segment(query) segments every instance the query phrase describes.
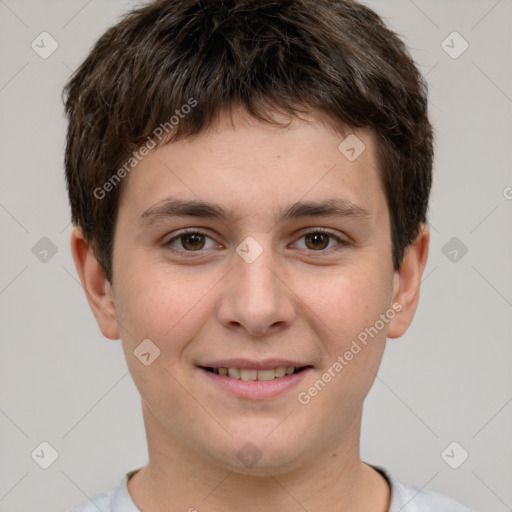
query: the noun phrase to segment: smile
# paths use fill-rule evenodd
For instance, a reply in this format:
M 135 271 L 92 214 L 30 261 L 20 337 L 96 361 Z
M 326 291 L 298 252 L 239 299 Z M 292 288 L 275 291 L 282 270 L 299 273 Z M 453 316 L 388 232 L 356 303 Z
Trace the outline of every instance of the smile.
M 229 368 L 221 367 L 217 368 L 207 367 L 203 369 L 221 376 L 227 376 L 233 379 L 239 379 L 245 381 L 269 381 L 281 378 L 302 371 L 307 367 L 297 367 L 291 366 L 287 367 L 281 366 L 274 368 L 257 370 L 255 369 L 250 369 L 230 367 Z
M 313 371 L 313 366 L 285 366 L 260 363 L 258 364 L 250 364 L 250 366 L 258 366 L 258 368 L 246 368 L 243 364 L 239 366 L 199 366 L 198 368 L 204 377 L 209 381 L 209 385 L 223 393 L 242 399 L 251 400 L 261 400 L 274 398 L 299 386 L 309 372 Z

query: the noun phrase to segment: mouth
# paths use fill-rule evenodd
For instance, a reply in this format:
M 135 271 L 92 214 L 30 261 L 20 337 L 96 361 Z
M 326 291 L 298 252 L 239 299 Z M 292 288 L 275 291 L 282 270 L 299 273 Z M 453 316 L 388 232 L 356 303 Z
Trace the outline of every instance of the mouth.
M 227 360 L 208 363 L 204 366 L 197 366 L 213 388 L 240 399 L 251 400 L 260 400 L 274 398 L 297 386 L 313 368 L 313 366 L 290 361 L 276 360 L 261 362 L 241 359 L 237 360 Z
M 232 379 L 246 381 L 270 381 L 283 378 L 287 376 L 299 373 L 312 366 L 307 365 L 298 367 L 292 366 L 279 366 L 274 368 L 262 369 L 247 368 L 227 367 L 200 367 L 205 370 L 214 374 L 231 378 Z

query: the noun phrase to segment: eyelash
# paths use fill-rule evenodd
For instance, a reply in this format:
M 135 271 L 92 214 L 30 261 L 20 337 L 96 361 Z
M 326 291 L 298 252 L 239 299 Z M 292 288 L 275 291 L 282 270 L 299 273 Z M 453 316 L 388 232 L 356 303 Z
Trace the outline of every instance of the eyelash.
M 334 234 L 330 231 L 323 228 L 315 228 L 303 234 L 298 238 L 300 239 L 310 234 L 322 233 L 336 240 L 339 244 L 338 246 L 328 249 L 311 250 L 305 249 L 313 253 L 331 254 L 331 252 L 335 252 L 341 250 L 350 244 L 348 241 L 342 239 Z M 170 245 L 175 241 L 188 234 L 196 234 L 204 236 L 213 240 L 208 234 L 198 229 L 193 228 L 189 228 L 181 231 L 164 243 L 164 246 L 174 252 L 185 253 L 189 253 L 192 258 L 194 253 L 199 253 L 199 255 L 205 251 L 205 249 L 201 249 L 196 251 L 192 251 L 184 249 L 179 249 Z

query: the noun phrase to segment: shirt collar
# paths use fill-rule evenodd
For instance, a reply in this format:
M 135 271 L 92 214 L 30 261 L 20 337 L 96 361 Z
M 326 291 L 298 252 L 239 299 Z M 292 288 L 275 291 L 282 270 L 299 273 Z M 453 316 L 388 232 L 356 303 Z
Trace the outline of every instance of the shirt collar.
M 141 512 L 139 508 L 134 503 L 128 491 L 127 483 L 130 477 L 143 468 L 138 468 L 125 474 L 116 489 L 112 498 L 112 512 Z M 403 485 L 396 481 L 388 471 L 384 467 L 370 464 L 367 464 L 380 473 L 387 481 L 389 485 L 391 494 L 390 499 L 390 504 L 388 512 L 393 512 L 401 510 L 410 500 L 407 494 L 404 490 Z M 414 512 L 414 510 L 408 509 L 408 511 Z

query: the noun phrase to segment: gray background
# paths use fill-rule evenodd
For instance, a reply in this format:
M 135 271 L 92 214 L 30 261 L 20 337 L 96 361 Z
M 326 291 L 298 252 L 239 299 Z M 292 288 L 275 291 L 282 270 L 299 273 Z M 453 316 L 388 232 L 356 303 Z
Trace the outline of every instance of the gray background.
M 431 247 L 417 316 L 405 337 L 390 341 L 378 377 L 366 403 L 361 444 L 363 461 L 384 465 L 402 482 L 443 492 L 482 512 L 512 510 L 512 346 L 510 333 L 512 325 L 512 179 L 511 168 L 512 0 L 448 1 L 367 1 L 405 39 L 430 84 L 431 116 L 437 133 L 435 175 L 430 214 Z M 76 275 L 69 248 L 69 211 L 63 175 L 63 154 L 66 128 L 60 96 L 62 86 L 96 39 L 135 2 L 88 0 L 50 1 L 0 0 L 0 168 L 2 184 L 0 191 L 0 303 L 2 323 L 0 366 L 0 512 L 59 511 L 114 486 L 126 471 L 144 465 L 147 457 L 139 397 L 127 371 L 120 342 L 107 341 L 99 332 Z M 48 469 L 42 469 L 30 455 L 44 441 L 49 442 L 60 455 Z M 60 46 L 44 60 L 30 46 L 42 31 L 48 31 Z M 455 30 L 470 44 L 457 59 L 447 54 L 440 44 Z M 448 454 L 453 465 L 466 449 L 470 457 L 457 469 L 450 468 L 440 454 L 454 440 L 461 445 Z M 50 239 L 58 252 L 46 256 L 31 249 L 44 237 Z M 449 241 L 454 236 L 469 250 L 463 255 L 459 248 L 455 262 Z M 462 49 L 462 40 L 452 36 L 445 44 L 452 55 Z

